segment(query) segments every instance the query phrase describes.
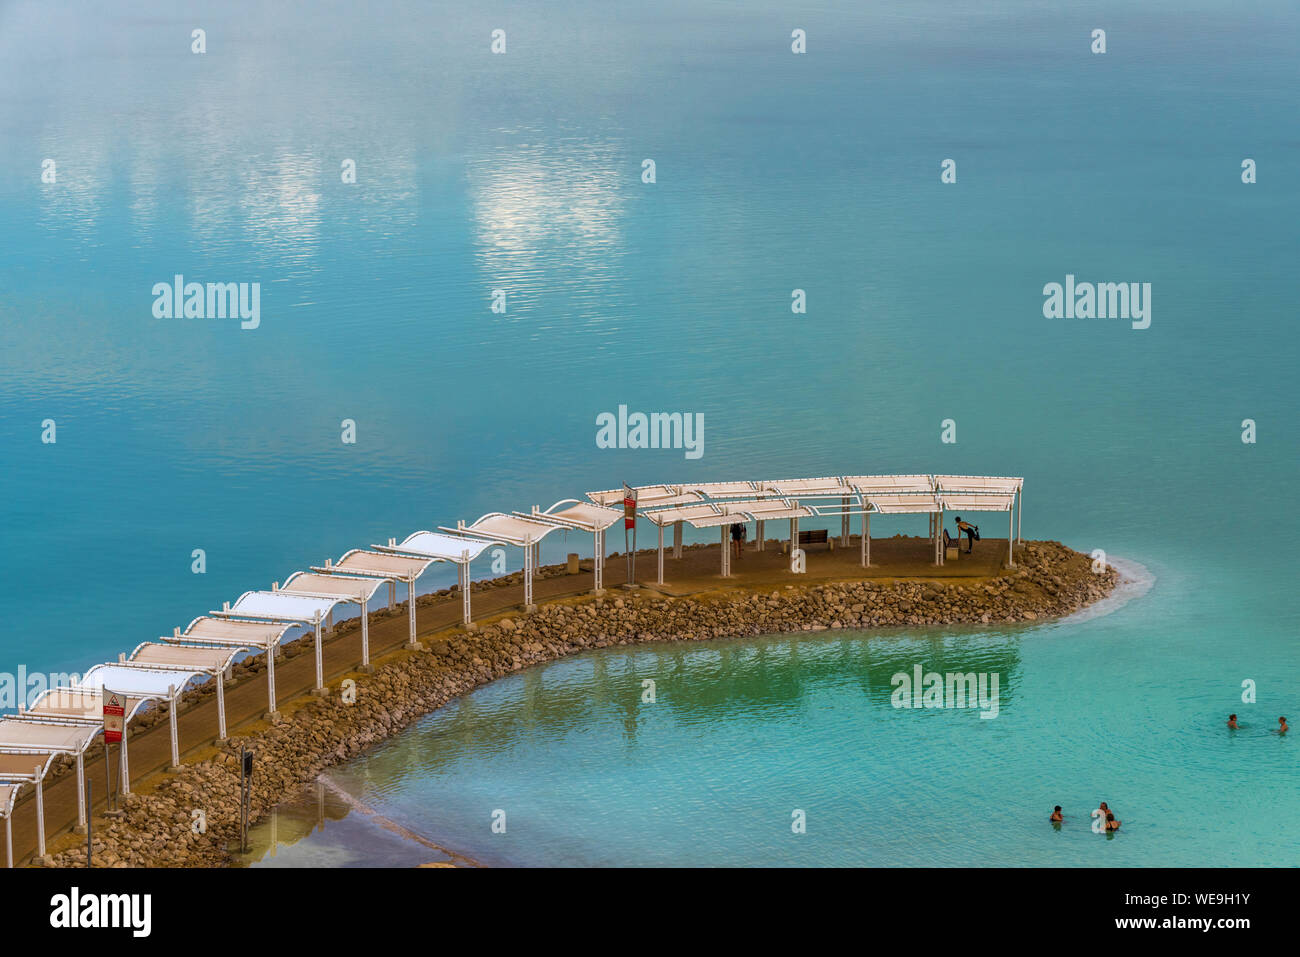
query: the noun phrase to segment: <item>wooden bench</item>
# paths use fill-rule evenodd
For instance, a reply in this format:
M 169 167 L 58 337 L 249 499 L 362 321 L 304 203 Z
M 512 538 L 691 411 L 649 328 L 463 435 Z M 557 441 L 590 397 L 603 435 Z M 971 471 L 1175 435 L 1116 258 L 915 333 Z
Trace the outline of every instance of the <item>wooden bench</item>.
M 810 545 L 824 545 L 833 551 L 835 546 L 835 542 L 834 538 L 830 537 L 826 529 L 819 529 L 815 530 L 801 531 L 798 534 L 798 547 L 805 548 Z

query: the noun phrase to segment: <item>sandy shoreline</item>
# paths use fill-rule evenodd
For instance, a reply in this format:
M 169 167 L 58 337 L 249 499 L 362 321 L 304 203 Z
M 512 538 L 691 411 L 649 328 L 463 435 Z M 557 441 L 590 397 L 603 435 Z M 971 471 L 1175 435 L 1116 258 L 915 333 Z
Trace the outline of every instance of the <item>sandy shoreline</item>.
M 377 661 L 373 674 L 349 673 L 345 679 L 355 682 L 355 703 L 343 701 L 337 679 L 325 699 L 301 694 L 283 702 L 281 722 L 232 735 L 228 743 L 129 795 L 123 819 L 95 821 L 95 863 L 99 866 L 225 866 L 233 861 L 227 849 L 239 836 L 237 755 L 244 746 L 257 752 L 251 820 L 255 822 L 289 794 L 315 779 L 324 769 L 352 757 L 448 702 L 490 681 L 529 666 L 595 648 L 653 642 L 745 637 L 761 634 L 953 624 L 985 625 L 1037 621 L 1071 614 L 1111 594 L 1120 577 L 1113 568 L 1094 574 L 1090 558 L 1054 542 L 1027 542 L 1017 550 L 1018 566 L 992 575 L 958 578 L 866 578 L 791 584 L 718 582 L 712 589 L 686 598 L 639 590 L 558 599 L 525 616 L 506 614 L 474 631 L 457 628 L 425 638 L 426 651 L 397 651 Z M 55 866 L 85 866 L 85 844 L 66 842 L 54 858 Z M 206 826 L 199 833 L 195 812 L 200 812 Z

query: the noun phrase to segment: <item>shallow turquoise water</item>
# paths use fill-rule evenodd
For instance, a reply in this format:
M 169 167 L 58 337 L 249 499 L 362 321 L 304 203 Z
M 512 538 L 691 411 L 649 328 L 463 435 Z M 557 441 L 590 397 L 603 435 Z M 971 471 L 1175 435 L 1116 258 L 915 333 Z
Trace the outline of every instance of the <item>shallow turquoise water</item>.
M 1180 582 L 1165 581 L 1109 614 L 1011 631 L 845 633 L 600 651 L 503 679 L 451 705 L 328 777 L 375 814 L 488 864 L 661 865 L 1018 865 L 1094 866 L 1293 864 L 1300 832 L 1293 811 L 1298 742 L 1274 735 L 1262 710 L 1241 708 L 1242 728 L 1227 734 L 1218 715 L 1235 692 L 1218 658 L 1173 669 L 1142 637 L 1180 600 Z M 911 710 L 891 706 L 892 676 L 920 664 L 927 670 L 999 674 L 998 717 L 982 720 L 977 709 Z M 336 827 L 280 851 L 278 863 L 305 866 L 321 860 L 380 863 Z M 1124 825 L 1113 839 L 1090 832 L 1088 814 L 1105 799 Z M 1066 824 L 1055 831 L 1046 820 L 1057 802 L 1065 808 Z M 656 681 L 656 702 L 642 702 L 642 680 Z M 790 829 L 795 809 L 806 813 L 806 834 Z M 506 833 L 492 831 L 493 815 L 505 811 Z
M 1000 718 L 884 712 L 851 657 L 806 679 L 811 699 L 783 705 L 781 669 L 714 680 L 696 649 L 682 662 L 718 705 L 638 714 L 637 752 L 608 748 L 628 718 L 609 698 L 585 703 L 579 663 L 558 664 L 540 681 L 572 681 L 571 714 L 545 736 L 503 737 L 516 778 L 487 754 L 448 754 L 410 825 L 466 837 L 467 849 L 522 862 L 549 846 L 565 859 L 829 859 L 1001 861 L 1078 854 L 1076 861 L 1295 863 L 1297 754 L 1262 728 L 1300 703 L 1291 548 L 1300 528 L 1286 494 L 1297 464 L 1293 259 L 1300 156 L 1294 137 L 1300 15 L 1292 5 L 995 3 L 828 4 L 807 12 L 776 3 L 664 3 L 634 8 L 590 1 L 480 11 L 449 3 L 392 4 L 369 16 L 344 3 L 291 11 L 237 2 L 198 15 L 144 2 L 125 11 L 16 2 L 0 8 L 0 577 L 10 596 L 0 669 L 82 670 L 294 570 L 389 536 L 632 482 L 908 471 L 1026 475 L 1025 533 L 1141 561 L 1158 579 L 1151 593 L 1104 620 L 950 641 L 954 656 L 1006 655 L 1011 698 Z M 262 282 L 262 327 L 152 317 L 152 285 L 179 273 L 201 281 Z M 1041 288 L 1065 277 L 1153 283 L 1153 325 L 1043 319 Z M 594 417 L 617 408 L 703 412 L 706 451 L 596 449 Z M 1053 803 L 1084 805 L 1111 793 L 1126 830 L 1102 849 L 1031 830 Z M 479 847 L 480 801 L 518 806 L 505 839 Z M 508 681 L 470 699 L 507 722 L 516 690 Z M 787 804 L 813 805 L 802 851 L 788 847 Z M 1219 724 L 1234 709 L 1253 726 L 1229 740 Z M 1109 31 L 1105 57 L 1086 52 L 1095 25 Z M 789 54 L 792 27 L 808 30 L 809 55 Z M 506 57 L 486 52 L 493 28 L 508 29 Z M 551 537 L 548 561 L 588 543 Z M 188 52 L 194 26 L 208 30 L 208 54 Z M 939 163 L 957 159 L 958 184 L 940 185 Z M 1258 184 L 1239 182 L 1244 156 L 1259 162 Z M 1244 678 L 1258 682 L 1259 705 L 1239 702 Z M 808 314 L 789 312 L 793 288 L 808 291 Z M 339 182 L 342 159 L 357 159 L 358 183 Z M 943 419 L 957 419 L 957 445 L 939 442 Z M 1257 420 L 1258 444 L 1240 442 L 1242 419 Z M 918 521 L 895 520 L 872 530 L 919 532 Z M 58 183 L 40 182 L 42 159 L 57 160 Z M 340 443 L 341 420 L 356 420 L 358 443 Z M 642 159 L 656 159 L 658 183 L 640 182 Z M 495 288 L 508 290 L 508 313 L 490 311 Z M 57 421 L 57 444 L 39 442 L 44 419 Z M 207 574 L 191 574 L 193 549 L 206 550 Z M 685 791 L 660 799 L 664 777 Z

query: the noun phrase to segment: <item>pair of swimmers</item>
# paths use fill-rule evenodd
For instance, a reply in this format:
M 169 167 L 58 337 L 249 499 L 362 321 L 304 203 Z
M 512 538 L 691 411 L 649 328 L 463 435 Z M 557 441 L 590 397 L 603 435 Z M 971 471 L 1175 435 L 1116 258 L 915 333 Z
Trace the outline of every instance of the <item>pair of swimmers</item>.
M 1118 830 L 1121 824 L 1110 810 L 1106 802 L 1102 801 L 1092 816 L 1102 818 L 1104 822 L 1104 831 L 1111 832 Z M 1057 805 L 1049 819 L 1052 824 L 1061 824 L 1064 820 L 1061 806 Z
M 1285 716 L 1278 717 L 1279 727 L 1276 733 L 1284 735 L 1290 730 Z M 1227 723 L 1227 727 L 1232 730 L 1238 730 L 1237 714 L 1231 714 Z

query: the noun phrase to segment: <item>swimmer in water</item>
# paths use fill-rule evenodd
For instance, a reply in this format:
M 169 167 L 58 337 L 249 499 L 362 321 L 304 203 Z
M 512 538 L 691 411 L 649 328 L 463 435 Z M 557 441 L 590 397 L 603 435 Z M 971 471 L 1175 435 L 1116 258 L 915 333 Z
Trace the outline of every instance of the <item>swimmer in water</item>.
M 1053 823 L 1060 823 L 1063 821 L 1062 808 L 1058 804 L 1049 819 Z
M 1236 714 L 1231 714 L 1227 723 L 1228 729 L 1238 730 L 1237 716 Z
M 1105 829 L 1109 832 L 1115 831 L 1119 829 L 1121 822 L 1115 819 L 1113 813 L 1107 813 Z
M 1279 725 L 1278 734 L 1285 734 L 1290 730 L 1284 715 L 1278 718 Z

